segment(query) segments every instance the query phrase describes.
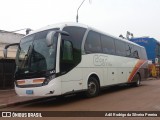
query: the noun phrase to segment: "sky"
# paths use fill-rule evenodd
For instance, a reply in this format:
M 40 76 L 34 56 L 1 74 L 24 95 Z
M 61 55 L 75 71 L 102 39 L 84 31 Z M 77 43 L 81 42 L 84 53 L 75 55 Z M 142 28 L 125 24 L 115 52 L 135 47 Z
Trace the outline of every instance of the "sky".
M 140 37 L 147 36 L 152 37 L 160 41 L 160 0 L 89 0 L 85 0 L 84 4 L 83 4 L 79 10 L 79 22 L 90 26 L 107 33 L 113 35 L 117 37 L 121 34 L 126 37 L 126 32 L 129 31 L 134 34 L 135 37 Z M 48 25 L 64 22 L 76 22 L 76 17 L 77 9 L 83 0 L 0 0 L 0 30 L 12 31 L 25 28 L 30 28 L 35 30 Z M 21 31 L 21 33 L 25 33 L 25 31 Z

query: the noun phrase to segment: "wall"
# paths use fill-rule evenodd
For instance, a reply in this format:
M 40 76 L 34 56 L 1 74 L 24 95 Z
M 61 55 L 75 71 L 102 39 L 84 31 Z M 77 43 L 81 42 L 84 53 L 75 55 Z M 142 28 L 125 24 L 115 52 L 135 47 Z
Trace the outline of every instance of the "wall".
M 4 59 L 3 52 L 3 48 L 4 50 L 5 45 L 12 43 L 17 43 L 17 42 L 19 43 L 21 39 L 24 35 L 10 32 L 5 31 L 1 30 L 0 31 L 0 90 L 5 89 L 13 89 L 14 87 L 14 74 L 16 65 L 15 64 L 15 59 L 17 48 L 17 46 L 13 46 L 8 48 L 8 56 L 7 54 L 8 58 L 6 59 Z
M 20 42 L 21 38 L 25 36 L 22 34 L 14 33 L 2 30 L 0 30 L 0 58 L 3 58 L 3 50 L 5 46 L 6 45 L 11 43 L 15 43 Z M 16 55 L 17 47 L 15 46 L 11 47 L 8 49 L 8 58 L 10 59 L 14 59 Z

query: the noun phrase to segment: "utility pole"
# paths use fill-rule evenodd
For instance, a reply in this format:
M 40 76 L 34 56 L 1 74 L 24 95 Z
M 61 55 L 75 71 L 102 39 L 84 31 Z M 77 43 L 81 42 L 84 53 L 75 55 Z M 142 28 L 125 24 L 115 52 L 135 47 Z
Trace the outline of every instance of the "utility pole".
M 83 0 L 79 7 L 78 6 L 77 12 L 76 21 L 78 24 L 78 12 L 80 8 L 84 2 L 86 0 Z

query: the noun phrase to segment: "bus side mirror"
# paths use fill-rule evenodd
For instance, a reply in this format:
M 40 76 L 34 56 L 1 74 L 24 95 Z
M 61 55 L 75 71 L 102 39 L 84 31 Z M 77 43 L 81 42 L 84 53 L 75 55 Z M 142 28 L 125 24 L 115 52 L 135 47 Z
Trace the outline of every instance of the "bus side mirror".
M 7 58 L 7 49 L 3 49 L 4 58 Z
M 56 31 L 50 31 L 47 35 L 46 40 L 48 48 L 49 47 L 53 45 L 55 37 Z
M 3 50 L 4 58 L 7 58 L 7 49 L 11 46 L 16 46 L 14 45 L 18 46 L 20 44 L 18 43 L 11 43 L 13 44 L 9 44 L 5 46 Z
M 47 34 L 46 38 L 47 46 L 49 47 L 53 45 L 55 40 L 56 39 L 57 39 L 55 34 L 58 33 L 60 33 L 62 35 L 69 36 L 69 33 L 65 31 L 57 30 L 53 31 L 51 31 Z

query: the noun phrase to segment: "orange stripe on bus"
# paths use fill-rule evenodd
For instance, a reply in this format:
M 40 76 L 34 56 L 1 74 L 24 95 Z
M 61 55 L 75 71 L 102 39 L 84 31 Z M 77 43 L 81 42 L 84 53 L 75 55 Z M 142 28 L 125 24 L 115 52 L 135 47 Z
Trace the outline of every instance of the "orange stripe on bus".
M 136 73 L 140 68 L 146 61 L 144 60 L 138 60 L 137 64 L 136 64 L 131 73 L 128 79 L 128 82 L 131 82 L 133 78 Z

